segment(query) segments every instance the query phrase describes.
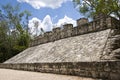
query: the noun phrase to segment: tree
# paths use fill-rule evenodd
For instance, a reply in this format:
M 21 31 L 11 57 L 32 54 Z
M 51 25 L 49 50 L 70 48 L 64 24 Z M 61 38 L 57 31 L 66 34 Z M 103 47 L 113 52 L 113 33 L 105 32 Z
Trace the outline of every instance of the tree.
M 29 28 L 28 30 L 28 26 L 29 16 L 31 16 L 31 13 L 29 11 L 25 10 L 24 13 L 26 15 L 25 20 L 26 18 L 26 25 L 27 23 L 26 27 L 27 27 L 26 31 L 28 32 Z
M 7 53 L 9 50 L 8 42 L 8 38 L 7 31 L 8 33 L 8 28 L 5 21 L 0 21 L 0 62 L 1 62 L 5 61 L 7 57 L 6 58 Z
M 30 15 L 30 12 L 26 10 L 24 11 L 20 11 L 20 9 L 19 5 L 15 6 L 13 6 L 9 4 L 1 6 L 2 10 L 0 10 L 0 62 L 3 62 L 13 56 L 17 54 L 25 49 L 29 46 L 30 38 L 28 31 L 28 26 L 25 26 L 28 24 L 28 20 Z M 26 22 L 26 25 L 25 23 L 24 25 L 22 21 Z
M 120 0 L 73 0 L 74 3 L 76 8 L 83 14 L 89 16 L 87 17 L 93 16 L 99 14 L 101 14 L 113 16 L 119 20 L 120 20 Z

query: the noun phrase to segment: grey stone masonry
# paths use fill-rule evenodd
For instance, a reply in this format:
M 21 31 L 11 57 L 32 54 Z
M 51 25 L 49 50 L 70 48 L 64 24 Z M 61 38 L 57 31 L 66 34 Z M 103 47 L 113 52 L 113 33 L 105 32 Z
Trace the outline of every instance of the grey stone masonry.
M 77 25 L 80 25 L 88 23 L 88 19 L 86 18 L 82 18 L 77 20 Z
M 89 22 L 88 23 L 88 19 L 84 18 L 77 20 L 78 26 L 74 27 L 73 26 L 72 24 L 67 24 L 63 25 L 63 29 L 59 27 L 53 29 L 52 31 L 44 33 L 44 34 L 37 37 L 32 41 L 31 40 L 30 47 L 35 46 L 37 45 L 46 43 L 55 41 L 61 39 L 75 36 L 85 34 L 87 33 L 99 31 L 107 29 L 112 27 L 115 25 L 111 22 L 113 22 L 114 18 L 110 17 L 106 16 L 108 17 L 101 17 L 97 19 L 93 20 L 95 21 Z
M 0 68 L 13 69 L 20 70 L 33 71 L 37 72 L 50 73 L 59 74 L 70 75 L 79 76 L 86 77 L 95 78 L 97 80 L 120 80 L 120 61 L 101 61 L 97 62 L 98 61 L 94 62 L 67 62 L 51 63 L 25 63 L 9 64 L 11 63 L 7 64 L 0 64 Z
M 101 57 L 101 60 L 106 60 L 104 59 L 109 60 L 114 60 L 118 59 L 119 61 L 120 57 L 120 25 L 119 21 L 117 21 L 114 19 L 111 20 L 113 21 L 107 20 L 108 21 L 108 25 L 111 26 L 110 22 L 111 23 L 113 24 L 111 25 L 115 27 L 111 28 L 111 30 L 108 36 L 108 37 L 107 41 L 105 45 L 105 50 L 104 48 L 103 53 Z

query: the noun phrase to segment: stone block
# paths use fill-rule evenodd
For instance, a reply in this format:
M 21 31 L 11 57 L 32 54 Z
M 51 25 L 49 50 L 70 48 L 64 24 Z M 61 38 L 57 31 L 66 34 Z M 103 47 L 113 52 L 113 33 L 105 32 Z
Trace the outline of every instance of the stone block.
M 91 71 L 92 76 L 93 78 L 97 78 L 97 76 L 96 71 Z
M 55 27 L 57 28 L 53 28 L 53 32 L 56 33 L 62 30 L 61 29 L 60 27 Z
M 82 18 L 77 20 L 77 25 L 82 25 L 88 23 L 88 19 L 86 18 Z
M 106 63 L 104 66 L 104 71 L 110 72 L 111 70 L 109 63 Z
M 76 36 L 78 34 L 78 30 L 77 27 L 74 27 L 72 30 L 72 36 Z
M 107 72 L 99 72 L 99 77 L 103 79 L 104 80 L 109 79 L 110 76 L 108 75 L 111 73 Z
M 80 76 L 87 76 L 85 70 L 80 70 L 79 73 Z
M 67 31 L 68 30 L 72 30 L 73 26 L 72 24 L 67 24 L 63 25 L 63 30 Z
M 116 73 L 112 73 L 111 71 L 109 78 L 109 80 L 120 80 L 120 74 Z
M 92 72 L 90 71 L 86 71 L 86 77 L 92 77 Z

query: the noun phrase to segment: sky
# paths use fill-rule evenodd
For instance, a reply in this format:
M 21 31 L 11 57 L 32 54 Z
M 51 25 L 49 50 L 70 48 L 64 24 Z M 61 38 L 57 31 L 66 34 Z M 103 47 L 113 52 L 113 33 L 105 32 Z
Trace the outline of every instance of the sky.
M 44 31 L 50 31 L 55 27 L 60 27 L 65 24 L 70 23 L 74 25 L 72 26 L 76 26 L 76 20 L 84 16 L 79 15 L 81 14 L 74 8 L 74 6 L 72 0 L 1 0 L 0 3 L 0 5 L 4 5 L 8 3 L 14 6 L 15 5 L 19 3 L 20 5 L 21 10 L 26 10 L 30 11 L 32 15 L 29 19 L 29 25 L 28 23 L 30 30 L 30 32 L 34 34 L 33 35 L 37 34 L 38 36 L 40 33 L 40 31 L 42 27 Z M 34 23 L 35 21 L 39 22 L 39 26 L 37 27 L 38 28 L 34 27 Z M 36 30 L 37 28 L 37 32 Z

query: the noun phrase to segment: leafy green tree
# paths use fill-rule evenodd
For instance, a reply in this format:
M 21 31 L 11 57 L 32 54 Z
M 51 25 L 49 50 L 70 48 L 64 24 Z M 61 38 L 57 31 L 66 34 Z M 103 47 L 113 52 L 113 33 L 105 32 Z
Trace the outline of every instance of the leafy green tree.
M 2 21 L 0 23 L 0 60 L 1 62 L 5 60 L 6 60 L 7 50 L 8 52 L 9 46 L 7 45 L 8 43 L 8 39 L 7 41 L 8 37 L 7 33 L 8 29 L 6 25 L 6 22 Z
M 27 23 L 28 25 L 29 16 L 31 15 L 29 11 L 25 10 L 26 11 L 20 11 L 20 7 L 19 5 L 15 6 L 13 6 L 9 4 L 1 6 L 2 10 L 0 10 L 0 62 L 3 62 L 13 56 L 17 54 L 25 49 L 29 46 L 30 38 L 28 30 L 28 26 Z M 22 22 L 24 19 L 25 24 Z
M 29 16 L 31 16 L 31 13 L 29 11 L 25 10 L 24 12 L 26 21 L 27 26 L 26 24 L 26 30 L 28 33 L 29 29 L 28 26 Z
M 81 13 L 88 16 L 88 17 L 93 16 L 97 14 L 112 15 L 118 19 L 120 20 L 120 0 L 73 0 L 74 3 L 76 8 L 81 12 L 79 13 Z

